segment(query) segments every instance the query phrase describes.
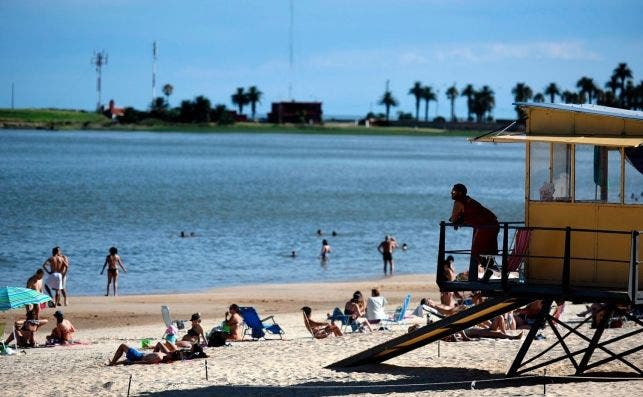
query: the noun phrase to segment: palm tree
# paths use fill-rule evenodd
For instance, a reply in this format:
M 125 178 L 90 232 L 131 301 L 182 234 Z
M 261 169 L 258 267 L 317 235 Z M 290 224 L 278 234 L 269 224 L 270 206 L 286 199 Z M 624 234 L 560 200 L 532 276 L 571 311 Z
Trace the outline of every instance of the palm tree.
M 390 108 L 398 106 L 398 101 L 392 96 L 391 92 L 387 90 L 383 95 L 379 101 L 378 104 L 385 106 L 386 112 L 386 117 L 387 123 L 389 120 Z
M 614 75 L 612 75 L 609 81 L 605 84 L 605 88 L 609 89 L 611 93 L 615 96 L 616 96 L 616 90 L 621 87 L 617 77 Z
M 163 86 L 162 89 L 163 94 L 166 96 L 167 103 L 169 104 L 169 96 L 172 95 L 174 89 L 172 85 L 168 83 Z
M 211 103 L 209 99 L 202 95 L 195 97 L 193 104 L 193 111 L 194 121 L 204 123 L 208 123 L 210 120 L 211 107 Z
M 525 102 L 533 97 L 533 93 L 530 87 L 524 83 L 517 83 L 515 87 L 512 89 L 512 93 L 516 102 Z M 517 115 L 519 119 L 524 117 L 523 111 L 517 106 L 515 108 Z
M 473 86 L 471 84 L 467 84 L 469 85 L 466 85 L 461 94 L 461 96 L 465 96 L 467 99 L 467 120 L 471 121 L 472 119 L 471 115 L 473 112 L 473 98 L 475 94 L 475 90 Z
M 248 88 L 247 97 L 247 99 L 251 106 L 252 119 L 254 120 L 255 119 L 256 109 L 256 103 L 259 102 L 260 104 L 260 100 L 263 93 L 259 90 L 258 90 L 256 86 L 252 86 Z
M 539 103 L 544 103 L 545 101 L 545 97 L 543 93 L 536 93 L 533 98 L 534 102 Z
M 591 103 L 597 90 L 596 84 L 595 86 L 593 79 L 585 76 L 578 80 L 577 85 L 576 83 L 577 88 L 580 88 L 579 95 L 582 101 L 586 94 L 588 98 L 588 103 L 592 104 Z
M 455 102 L 459 94 L 459 93 L 455 85 L 454 85 L 450 87 L 449 87 L 446 92 L 446 97 L 449 99 L 451 107 L 451 121 L 455 123 L 456 119 L 454 108 Z
M 482 106 L 486 114 L 487 112 L 487 118 L 490 119 L 492 118 L 492 111 L 495 106 L 495 102 L 494 91 L 489 88 L 486 84 L 479 93 L 480 95 L 480 99 L 482 102 Z
M 624 104 L 626 109 L 636 109 L 637 105 L 637 90 L 632 80 L 628 80 L 625 89 L 625 97 L 624 95 L 625 100 Z
M 556 84 L 553 82 L 546 87 L 544 93 L 550 97 L 550 102 L 553 103 L 555 102 L 555 96 L 560 96 L 560 91 Z
M 561 95 L 562 98 L 564 103 L 571 104 L 575 104 L 579 102 L 579 95 L 576 93 L 565 90 Z
M 164 98 L 160 97 L 156 97 L 151 103 L 149 107 L 151 116 L 156 118 L 163 119 L 163 117 L 168 108 L 168 103 Z
M 243 113 L 243 106 L 244 106 L 249 103 L 247 95 L 244 91 L 244 88 L 240 87 L 238 87 L 236 92 L 232 95 L 231 96 L 231 102 L 237 106 L 239 110 L 239 114 L 242 115 Z
M 408 94 L 410 95 L 414 95 L 415 99 L 415 103 L 416 115 L 415 117 L 416 121 L 419 121 L 419 112 L 420 102 L 422 98 L 423 100 L 422 96 L 423 88 L 420 81 L 416 81 L 413 86 L 409 90 Z
M 425 122 L 428 122 L 429 106 L 429 102 L 432 101 L 436 101 L 437 99 L 436 94 L 432 91 L 432 87 L 428 86 L 426 86 L 422 88 L 421 93 L 421 97 L 425 102 Z
M 613 72 L 613 76 L 620 81 L 620 95 L 619 97 L 621 101 L 622 106 L 624 102 L 625 88 L 625 80 L 632 77 L 632 73 L 626 63 L 619 63 L 619 65 L 615 68 Z

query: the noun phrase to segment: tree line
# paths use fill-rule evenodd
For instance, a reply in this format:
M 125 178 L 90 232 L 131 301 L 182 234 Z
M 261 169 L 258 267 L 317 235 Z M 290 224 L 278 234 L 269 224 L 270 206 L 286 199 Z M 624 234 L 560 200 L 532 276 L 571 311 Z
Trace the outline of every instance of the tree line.
M 182 100 L 179 106 L 172 108 L 169 101 L 169 97 L 173 94 L 174 88 L 171 84 L 165 84 L 162 89 L 164 96 L 154 98 L 146 111 L 140 111 L 130 107 L 124 108 L 124 115 L 119 120 L 124 123 L 139 123 L 147 119 L 155 119 L 168 122 L 189 123 L 217 123 L 223 125 L 235 123 L 235 114 L 223 104 L 217 104 L 213 105 L 207 97 L 200 95 L 191 100 Z M 257 103 L 260 103 L 263 93 L 255 86 L 251 86 L 246 90 L 240 86 L 231 96 L 231 103 L 237 107 L 239 115 L 244 115 L 243 110 L 244 106 L 251 105 L 251 118 L 255 120 Z
M 532 101 L 544 103 L 547 98 L 553 104 L 557 97 L 564 103 L 573 104 L 594 104 L 619 108 L 637 110 L 643 110 L 643 81 L 635 85 L 632 72 L 626 63 L 619 63 L 602 90 L 591 77 L 583 76 L 576 83 L 577 90 L 561 90 L 557 84 L 552 82 L 541 92 L 535 92 L 525 82 L 518 82 L 512 89 L 512 94 L 516 102 Z M 485 85 L 480 89 L 476 89 L 472 84 L 468 84 L 460 90 L 454 85 L 447 88 L 445 94 L 450 103 L 450 120 L 456 122 L 457 118 L 455 112 L 455 102 L 459 96 L 466 98 L 467 110 L 467 121 L 485 122 L 493 120 L 492 112 L 495 105 L 495 93 L 489 86 Z M 420 81 L 416 81 L 407 93 L 415 97 L 415 120 L 420 122 L 420 109 L 422 101 L 424 102 L 424 121 L 429 121 L 429 105 L 431 101 L 437 101 L 436 94 L 431 86 L 423 86 Z M 385 107 L 385 113 L 375 114 L 369 113 L 366 118 L 381 117 L 389 121 L 391 108 L 397 107 L 399 103 L 388 88 L 379 99 L 378 104 Z M 412 114 L 398 111 L 398 119 L 413 119 Z M 522 117 L 521 111 L 516 107 L 518 119 Z

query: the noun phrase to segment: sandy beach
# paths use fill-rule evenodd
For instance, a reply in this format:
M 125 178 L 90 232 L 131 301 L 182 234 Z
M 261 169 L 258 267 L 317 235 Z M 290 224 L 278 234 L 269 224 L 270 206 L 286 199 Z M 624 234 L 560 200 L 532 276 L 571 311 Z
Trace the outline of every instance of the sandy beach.
M 321 320 L 336 306 L 342 307 L 353 291 L 360 290 L 368 295 L 371 288 L 378 286 L 389 301 L 388 310 L 393 311 L 407 293 L 412 293 L 411 308 L 416 307 L 422 297 L 439 298 L 432 275 L 407 275 L 358 282 L 261 285 L 219 288 L 192 294 L 70 297 L 70 306 L 61 308 L 78 329 L 76 337 L 88 344 L 66 347 L 54 347 L 27 349 L 13 356 L 0 356 L 0 370 L 3 374 L 3 396 L 114 396 L 131 395 L 197 396 L 202 395 L 300 395 L 311 396 L 388 394 L 395 395 L 543 395 L 543 379 L 530 377 L 507 381 L 504 376 L 520 346 L 520 341 L 484 339 L 472 342 L 433 343 L 381 364 L 344 370 L 329 370 L 325 366 L 406 332 L 406 327 L 393 327 L 391 331 L 346 334 L 342 337 L 313 340 L 304 326 L 300 309 L 304 304 L 313 308 L 313 318 Z M 205 349 L 210 358 L 154 365 L 105 366 L 120 343 L 139 346 L 143 338 L 160 339 L 165 328 L 160 313 L 160 305 L 169 305 L 173 319 L 185 319 L 198 310 L 202 315 L 204 329 L 208 330 L 220 323 L 230 303 L 255 306 L 261 316 L 272 315 L 286 332 L 282 341 L 235 342 L 228 346 Z M 640 395 L 643 391 L 643 380 L 574 379 L 548 378 L 546 395 Z M 598 375 L 605 378 L 635 374 L 621 363 L 613 362 L 598 368 Z M 564 376 L 573 374 L 574 368 L 567 360 L 547 367 L 547 376 Z M 548 327 L 542 332 L 546 339 L 534 342 L 532 353 L 547 348 L 556 338 Z M 53 326 L 53 309 L 46 309 L 42 317 L 51 321 L 38 332 L 38 341 L 42 342 Z M 584 306 L 568 304 L 562 319 L 574 319 Z M 633 343 L 642 343 L 640 337 L 613 344 L 613 351 L 622 351 Z M 22 316 L 24 311 L 16 311 L 0 314 L 0 322 L 11 323 L 13 316 Z M 630 324 L 623 328 L 606 330 L 606 336 L 616 336 L 633 330 Z M 628 357 L 639 366 L 643 364 L 640 353 Z M 583 347 L 577 339 L 569 339 L 570 349 Z M 418 318 L 410 322 L 424 323 L 424 319 Z M 542 369 L 531 375 L 543 375 Z

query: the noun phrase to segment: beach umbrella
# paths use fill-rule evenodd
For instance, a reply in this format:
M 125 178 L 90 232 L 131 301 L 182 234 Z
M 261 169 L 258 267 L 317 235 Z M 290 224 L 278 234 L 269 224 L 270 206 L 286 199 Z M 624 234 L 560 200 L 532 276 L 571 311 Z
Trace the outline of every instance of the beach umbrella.
M 51 297 L 32 289 L 17 287 L 8 287 L 0 287 L 0 311 L 4 311 L 22 307 L 27 305 L 44 303 L 51 300 Z
M 26 306 L 27 305 L 44 303 L 51 300 L 51 297 L 32 289 L 17 287 L 11 287 L 7 286 L 0 288 L 0 311 L 5 311 Z M 14 339 L 17 348 L 17 341 L 15 333 L 15 327 L 12 323 L 12 327 L 14 335 Z

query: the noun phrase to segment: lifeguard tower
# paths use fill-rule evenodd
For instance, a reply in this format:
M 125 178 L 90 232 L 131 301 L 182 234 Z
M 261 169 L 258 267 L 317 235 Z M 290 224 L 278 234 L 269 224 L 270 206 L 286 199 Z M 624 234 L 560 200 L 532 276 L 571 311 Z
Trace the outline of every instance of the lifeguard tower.
M 634 308 L 643 304 L 643 294 L 639 288 L 643 283 L 643 275 L 639 270 L 639 258 L 641 250 L 640 233 L 643 228 L 643 112 L 588 105 L 517 103 L 526 114 L 526 133 L 519 134 L 503 131 L 487 134 L 471 140 L 478 142 L 507 143 L 522 143 L 526 145 L 525 180 L 525 222 L 500 222 L 501 249 L 496 260 L 501 270 L 487 281 L 444 281 L 443 266 L 446 254 L 469 256 L 469 248 L 448 247 L 448 234 L 453 224 L 441 221 L 436 278 L 443 291 L 480 291 L 489 298 L 483 303 L 335 363 L 329 367 L 342 367 L 382 362 L 537 300 L 543 301 L 542 309 L 529 331 L 507 374 L 519 375 L 569 358 L 577 375 L 616 359 L 642 376 L 643 370 L 625 358 L 643 349 L 640 335 L 643 324 L 638 318 L 628 315 L 637 325 L 633 331 L 609 340 L 601 340 L 613 312 L 620 307 Z M 606 304 L 606 315 L 596 324 L 591 338 L 583 335 L 580 329 L 590 318 L 574 327 L 549 314 L 553 301 L 568 301 Z M 560 344 L 566 352 L 561 356 L 537 362 L 549 349 L 529 359 L 525 359 L 532 342 L 546 321 L 551 326 L 558 340 L 550 348 Z M 587 348 L 571 352 L 564 340 L 572 334 L 587 341 Z M 634 342 L 629 350 L 617 353 L 609 351 L 608 344 L 631 337 Z M 596 348 L 608 353 L 608 357 L 591 362 Z

